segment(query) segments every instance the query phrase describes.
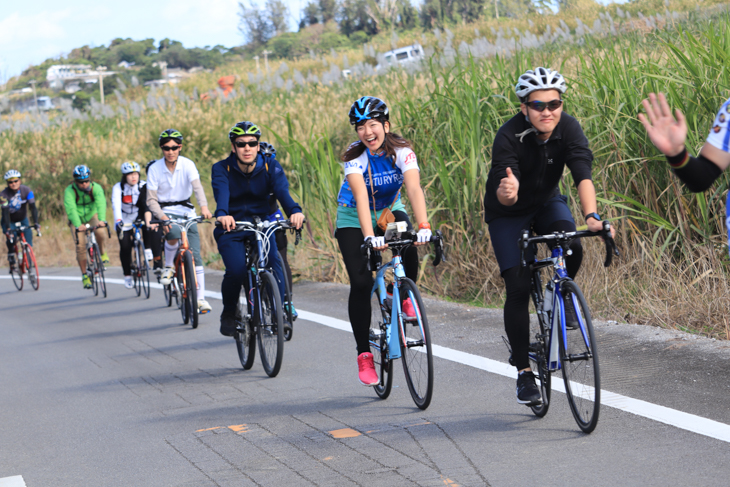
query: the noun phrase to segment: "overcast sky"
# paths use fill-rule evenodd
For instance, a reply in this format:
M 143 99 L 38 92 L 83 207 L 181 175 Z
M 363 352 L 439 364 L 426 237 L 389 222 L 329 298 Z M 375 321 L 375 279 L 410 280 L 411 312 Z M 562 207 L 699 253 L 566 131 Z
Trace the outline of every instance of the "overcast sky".
M 153 38 L 158 41 L 167 37 L 182 42 L 185 47 L 196 47 L 213 46 L 219 44 L 229 47 L 243 44 L 243 39 L 238 30 L 238 0 L 176 0 L 172 1 L 126 0 L 122 2 L 100 2 L 96 0 L 74 0 L 60 1 L 40 0 L 22 1 L 0 0 L 0 82 L 21 72 L 27 67 L 84 45 L 107 45 L 113 39 L 119 37 L 136 39 Z M 289 22 L 294 30 L 298 24 L 299 14 L 304 0 L 284 0 L 289 6 L 292 17 Z M 259 5 L 263 4 L 265 0 L 259 0 Z

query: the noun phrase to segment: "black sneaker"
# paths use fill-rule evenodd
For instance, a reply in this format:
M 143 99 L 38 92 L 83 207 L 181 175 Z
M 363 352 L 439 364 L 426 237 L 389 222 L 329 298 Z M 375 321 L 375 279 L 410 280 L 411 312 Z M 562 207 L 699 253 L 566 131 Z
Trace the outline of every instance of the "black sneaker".
M 579 325 L 577 315 L 573 305 L 572 295 L 569 294 L 565 297 L 564 302 L 565 314 L 566 328 L 573 330 L 579 329 Z
M 532 406 L 540 404 L 542 400 L 540 391 L 536 385 L 535 381 L 535 377 L 532 371 L 527 371 L 518 375 L 516 387 L 517 402 L 528 406 Z
M 224 312 L 220 316 L 220 333 L 225 336 L 231 337 L 235 335 L 236 327 L 237 326 L 236 319 L 236 315 Z

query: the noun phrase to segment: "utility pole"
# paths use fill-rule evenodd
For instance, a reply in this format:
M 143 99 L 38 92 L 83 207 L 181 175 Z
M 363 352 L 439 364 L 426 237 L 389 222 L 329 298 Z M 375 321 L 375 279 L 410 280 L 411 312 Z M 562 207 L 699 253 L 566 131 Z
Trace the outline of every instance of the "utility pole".
M 264 55 L 265 59 L 265 67 L 267 75 L 269 71 L 268 60 L 268 54 L 274 53 L 273 52 L 268 50 L 265 50 L 261 53 Z
M 103 106 L 105 102 L 104 99 L 103 78 L 103 72 L 107 70 L 107 66 L 99 66 L 98 65 L 97 70 L 99 76 L 100 96 L 101 103 Z
M 499 19 L 498 6 L 498 0 L 494 0 L 495 8 L 496 19 Z
M 258 72 L 260 71 L 259 60 L 260 59 L 258 55 L 257 55 L 252 58 L 256 61 L 256 65 L 257 71 Z
M 32 86 L 33 90 L 35 106 L 37 114 L 39 114 L 39 108 L 37 100 L 36 90 L 36 86 L 35 86 L 37 82 L 36 80 L 30 80 L 29 83 Z

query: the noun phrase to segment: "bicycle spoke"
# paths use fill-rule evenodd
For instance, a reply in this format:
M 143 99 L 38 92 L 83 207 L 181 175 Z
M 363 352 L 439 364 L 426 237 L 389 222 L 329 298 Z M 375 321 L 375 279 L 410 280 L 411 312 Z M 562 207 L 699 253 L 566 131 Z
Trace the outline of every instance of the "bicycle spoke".
M 433 391 L 433 361 L 429 329 L 425 309 L 419 292 L 412 280 L 406 278 L 401 280 L 399 288 L 400 294 L 400 300 L 398 312 L 399 323 L 402 341 L 401 343 L 403 366 L 408 386 L 414 401 L 420 409 L 426 409 L 430 403 Z

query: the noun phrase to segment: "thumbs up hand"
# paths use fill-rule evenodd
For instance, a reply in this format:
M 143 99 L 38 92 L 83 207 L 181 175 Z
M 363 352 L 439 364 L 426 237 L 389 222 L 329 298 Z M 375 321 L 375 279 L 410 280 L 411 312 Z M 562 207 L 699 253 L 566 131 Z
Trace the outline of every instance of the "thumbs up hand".
M 501 179 L 500 185 L 497 190 L 497 196 L 500 203 L 506 206 L 511 206 L 517 203 L 519 186 L 519 181 L 512 172 L 511 168 L 507 168 L 506 177 Z

